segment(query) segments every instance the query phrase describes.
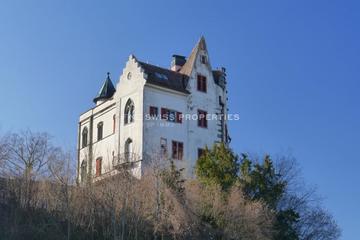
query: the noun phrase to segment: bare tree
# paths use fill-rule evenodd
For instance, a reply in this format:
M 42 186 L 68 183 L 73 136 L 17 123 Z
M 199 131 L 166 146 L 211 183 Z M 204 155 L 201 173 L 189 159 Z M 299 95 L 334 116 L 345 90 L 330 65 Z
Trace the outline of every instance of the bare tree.
M 283 156 L 277 159 L 277 166 L 278 172 L 283 181 L 288 184 L 278 207 L 281 209 L 294 209 L 299 215 L 299 219 L 295 226 L 300 240 L 334 240 L 339 239 L 341 235 L 341 231 L 331 214 L 322 208 L 322 198 L 318 195 L 315 187 L 309 187 L 302 178 L 301 171 L 295 158 L 291 156 Z
M 65 213 L 65 217 L 67 224 L 67 240 L 71 239 L 71 217 L 73 197 L 76 175 L 75 160 L 70 152 L 56 151 L 50 158 L 48 162 L 48 168 L 51 174 L 51 179 L 55 182 L 57 191 L 52 191 L 54 195 L 52 199 L 61 203 L 58 209 Z
M 44 174 L 48 171 L 47 164 L 51 159 L 58 149 L 54 148 L 51 143 L 49 135 L 45 133 L 34 133 L 29 130 L 18 133 L 7 134 L 6 138 L 5 143 L 7 151 L 7 157 L 5 162 L 2 168 L 3 174 L 10 177 L 22 177 L 28 180 Z

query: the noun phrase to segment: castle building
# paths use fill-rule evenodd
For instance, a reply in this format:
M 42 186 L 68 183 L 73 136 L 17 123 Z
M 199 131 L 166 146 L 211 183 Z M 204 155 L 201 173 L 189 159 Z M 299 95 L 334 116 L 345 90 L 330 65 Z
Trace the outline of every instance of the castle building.
M 178 55 L 173 55 L 170 69 L 160 67 L 140 61 L 134 55 L 130 56 L 115 88 L 108 73 L 108 75 L 98 94 L 94 99 L 95 106 L 81 115 L 78 124 L 78 182 L 95 181 L 115 174 L 120 167 L 126 167 L 135 177 L 140 178 L 147 164 L 154 158 L 173 159 L 175 164 L 186 169 L 187 176 L 193 176 L 195 162 L 202 153 L 206 146 L 210 147 L 215 143 L 229 143 L 227 124 L 227 97 L 225 69 L 213 70 L 210 61 L 204 37 L 201 37 L 188 58 Z

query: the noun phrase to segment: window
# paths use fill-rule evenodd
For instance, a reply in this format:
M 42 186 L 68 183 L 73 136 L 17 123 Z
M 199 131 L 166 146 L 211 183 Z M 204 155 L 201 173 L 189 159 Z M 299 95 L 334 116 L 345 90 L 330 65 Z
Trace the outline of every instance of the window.
M 103 137 L 103 122 L 99 122 L 97 125 L 97 140 L 100 141 Z
M 207 92 L 207 84 L 206 77 L 201 75 L 198 75 L 197 78 L 197 90 L 203 92 Z
M 125 157 L 124 155 L 125 159 L 125 162 L 130 162 L 131 158 L 132 150 L 132 139 L 130 138 L 128 138 L 125 143 L 125 147 L 124 151 Z
M 170 110 L 168 110 L 168 121 L 172 122 L 176 122 L 176 111 Z
M 174 110 L 170 110 L 165 108 L 161 108 L 161 119 L 163 119 L 167 121 L 179 123 L 182 123 L 182 120 L 183 116 L 181 112 L 178 112 Z
M 155 71 L 155 75 L 157 78 L 158 79 L 163 81 L 168 80 L 168 77 L 164 74 L 156 72 Z
M 182 142 L 172 141 L 172 158 L 178 160 L 182 160 L 183 158 L 183 144 Z
M 113 118 L 113 133 L 115 133 L 116 123 L 116 116 L 114 113 Z
M 198 149 L 198 158 L 199 158 L 205 153 L 205 149 L 199 148 Z
M 160 138 L 160 152 L 162 157 L 165 157 L 167 154 L 167 139 L 165 138 Z
M 87 164 L 85 160 L 83 160 L 81 164 L 81 182 L 85 182 L 86 181 L 87 171 Z
M 88 134 L 88 130 L 87 127 L 84 127 L 83 131 L 82 132 L 82 147 L 86 147 L 87 145 Z
M 206 64 L 207 63 L 207 59 L 205 55 L 201 55 L 201 59 L 200 59 L 202 64 Z
M 132 76 L 131 72 L 130 71 L 127 75 L 127 79 L 130 80 Z
M 150 114 L 151 117 L 156 117 L 158 114 L 158 108 L 154 106 L 150 106 L 150 112 L 149 110 Z
M 100 157 L 96 159 L 96 177 L 99 177 L 101 175 L 102 165 L 102 158 Z
M 198 110 L 198 126 L 200 127 L 207 128 L 207 120 L 206 115 L 207 117 L 207 113 L 206 111 Z
M 132 100 L 130 99 L 129 99 L 126 104 L 125 106 L 124 117 L 124 124 L 126 124 L 134 122 L 134 104 Z
M 176 122 L 178 123 L 182 123 L 182 120 L 183 116 L 181 112 L 176 112 Z

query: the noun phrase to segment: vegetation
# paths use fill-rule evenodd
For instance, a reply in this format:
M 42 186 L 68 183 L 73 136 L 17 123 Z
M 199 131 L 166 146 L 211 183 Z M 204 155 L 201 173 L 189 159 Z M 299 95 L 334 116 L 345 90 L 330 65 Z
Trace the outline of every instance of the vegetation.
M 178 169 L 173 161 L 161 161 L 155 158 L 147 160 L 151 163 L 141 179 L 134 179 L 125 168 L 119 170 L 117 175 L 92 184 L 75 185 L 75 161 L 72 155 L 59 148 L 53 146 L 49 135 L 27 132 L 9 134 L 0 139 L 0 239 L 166 239 L 262 239 L 302 239 L 306 240 L 339 239 L 340 231 L 330 214 L 323 210 L 318 201 L 313 201 L 316 195 L 310 190 L 298 188 L 298 173 L 293 161 L 286 159 L 274 163 L 268 155 L 261 162 L 243 153 L 240 158 L 223 144 L 214 145 L 212 149 L 206 149 L 196 164 L 196 178 L 184 180 L 183 169 Z

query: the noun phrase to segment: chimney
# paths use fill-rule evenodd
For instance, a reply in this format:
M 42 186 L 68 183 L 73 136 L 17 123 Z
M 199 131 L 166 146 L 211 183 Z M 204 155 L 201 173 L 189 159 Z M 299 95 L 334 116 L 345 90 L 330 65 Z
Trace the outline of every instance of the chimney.
M 186 57 L 178 55 L 173 55 L 172 58 L 171 66 L 171 70 L 174 71 L 178 72 L 186 62 Z

